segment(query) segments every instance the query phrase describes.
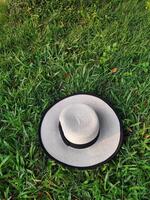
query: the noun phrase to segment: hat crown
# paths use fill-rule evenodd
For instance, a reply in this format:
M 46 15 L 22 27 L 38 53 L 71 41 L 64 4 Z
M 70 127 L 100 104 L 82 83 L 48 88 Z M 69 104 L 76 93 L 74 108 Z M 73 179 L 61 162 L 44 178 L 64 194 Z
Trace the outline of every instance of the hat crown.
M 68 141 L 72 143 L 81 145 L 90 142 L 97 137 L 99 130 L 99 120 L 97 115 L 95 111 L 89 106 L 85 104 L 72 104 L 64 108 L 60 114 L 59 119 L 64 135 Z

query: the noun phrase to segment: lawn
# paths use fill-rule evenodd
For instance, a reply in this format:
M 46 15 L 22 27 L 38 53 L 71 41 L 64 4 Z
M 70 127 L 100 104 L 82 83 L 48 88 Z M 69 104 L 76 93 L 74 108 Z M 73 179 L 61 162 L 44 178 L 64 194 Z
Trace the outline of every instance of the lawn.
M 25 199 L 54 200 L 150 200 L 150 195 L 150 101 L 150 1 L 140 0 L 60 0 L 16 0 L 8 1 L 0 0 L 0 106 L 0 200 L 21 200 Z M 50 105 L 61 98 L 77 92 L 87 92 L 94 93 L 111 103 L 122 120 L 125 138 L 124 144 L 115 159 L 92 170 L 79 170 L 66 168 L 47 158 L 40 146 L 38 138 L 38 128 L 42 112 Z

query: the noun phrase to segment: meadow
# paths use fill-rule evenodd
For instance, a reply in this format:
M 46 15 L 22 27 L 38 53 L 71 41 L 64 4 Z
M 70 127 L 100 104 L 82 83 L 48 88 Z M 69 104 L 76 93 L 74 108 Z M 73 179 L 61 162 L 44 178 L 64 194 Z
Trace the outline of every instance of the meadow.
M 21 200 L 25 199 L 54 200 L 150 200 L 150 195 L 150 82 L 150 1 L 140 0 L 55 0 L 8 0 L 10 1 L 0 0 L 0 200 Z M 50 105 L 61 98 L 77 92 L 85 92 L 94 93 L 112 104 L 122 121 L 125 139 L 122 148 L 113 160 L 92 170 L 80 170 L 67 168 L 48 158 L 44 153 L 40 145 L 38 135 L 39 124 L 43 111 Z

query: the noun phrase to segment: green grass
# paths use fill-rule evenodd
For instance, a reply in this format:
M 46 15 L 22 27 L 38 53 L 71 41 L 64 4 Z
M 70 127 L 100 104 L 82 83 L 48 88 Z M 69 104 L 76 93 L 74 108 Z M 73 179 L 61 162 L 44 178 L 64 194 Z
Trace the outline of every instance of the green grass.
M 150 196 L 150 150 L 149 146 L 150 140 L 150 50 L 150 1 L 140 0 L 107 0 L 103 1 L 87 0 L 40 0 L 15 0 L 5 3 L 0 0 L 0 106 L 0 181 L 0 199 L 5 200 L 27 199 L 60 200 L 149 200 Z M 50 104 L 60 98 L 76 92 L 92 92 L 109 101 L 117 111 L 123 122 L 124 132 L 128 137 L 116 158 L 112 161 L 94 170 L 79 171 L 75 169 L 68 169 L 47 158 L 40 147 L 37 133 L 42 111 Z M 117 73 L 112 73 L 112 68 L 117 68 Z

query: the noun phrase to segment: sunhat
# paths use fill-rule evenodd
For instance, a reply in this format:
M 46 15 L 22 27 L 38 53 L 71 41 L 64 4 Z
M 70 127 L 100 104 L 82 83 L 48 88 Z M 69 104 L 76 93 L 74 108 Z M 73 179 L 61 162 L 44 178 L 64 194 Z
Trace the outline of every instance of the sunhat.
M 114 157 L 120 148 L 122 143 L 123 135 L 119 119 L 113 109 L 104 101 L 98 97 L 94 95 L 88 94 L 73 94 L 75 95 L 68 96 L 61 100 L 57 102 L 49 108 L 46 111 L 41 120 L 39 132 L 41 145 L 49 157 L 55 159 L 55 160 L 68 166 L 80 168 L 89 168 L 97 166 L 97 165 L 108 161 Z

